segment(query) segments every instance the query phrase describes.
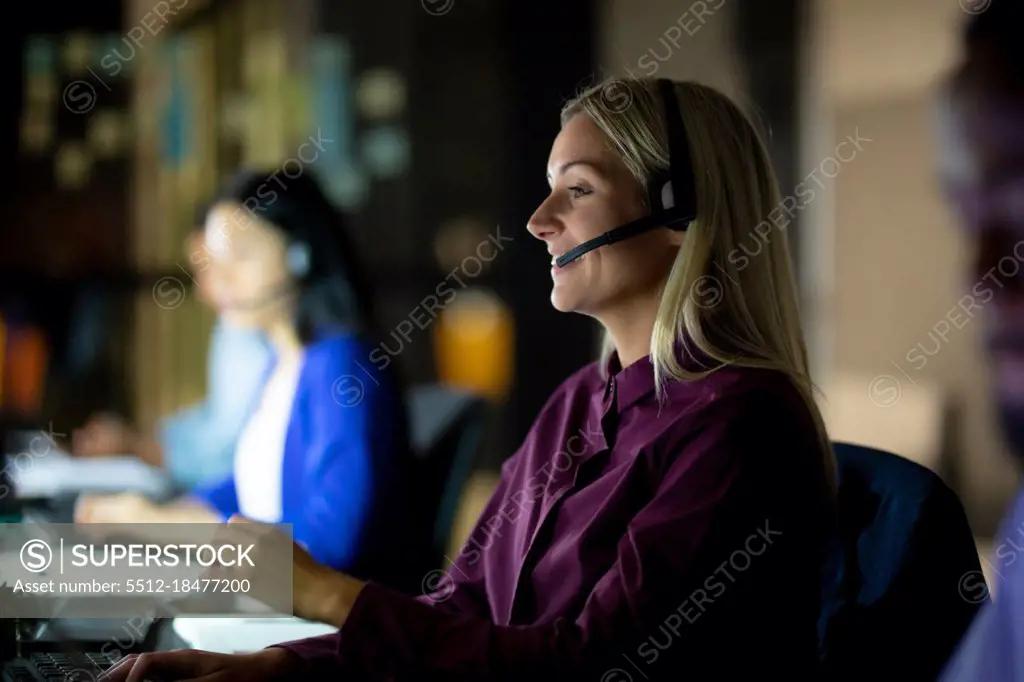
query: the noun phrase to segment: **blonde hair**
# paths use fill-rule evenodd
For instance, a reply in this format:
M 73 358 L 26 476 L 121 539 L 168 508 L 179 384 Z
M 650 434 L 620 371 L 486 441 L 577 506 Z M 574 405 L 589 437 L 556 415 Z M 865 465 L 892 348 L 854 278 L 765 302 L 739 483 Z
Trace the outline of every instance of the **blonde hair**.
M 687 230 L 685 246 L 679 250 L 662 291 L 650 348 L 659 400 L 663 399 L 663 384 L 669 379 L 684 381 L 699 379 L 726 365 L 775 370 L 788 376 L 804 399 L 816 426 L 826 471 L 834 489 L 835 461 L 831 443 L 815 399 L 799 312 L 797 288 L 790 260 L 786 231 L 769 222 L 769 214 L 784 204 L 767 150 L 750 121 L 732 101 L 714 89 L 692 82 L 675 82 L 674 87 L 687 136 L 694 170 L 697 216 Z M 588 89 L 569 101 L 561 112 L 562 125 L 583 112 L 602 130 L 639 184 L 642 196 L 647 197 L 647 178 L 669 168 L 667 133 L 657 81 L 652 79 L 608 80 Z M 687 341 L 719 364 L 702 371 L 689 371 L 677 360 L 676 345 Z M 606 361 L 614 346 L 605 332 L 601 358 Z M 710 294 L 718 301 L 709 306 L 698 295 Z

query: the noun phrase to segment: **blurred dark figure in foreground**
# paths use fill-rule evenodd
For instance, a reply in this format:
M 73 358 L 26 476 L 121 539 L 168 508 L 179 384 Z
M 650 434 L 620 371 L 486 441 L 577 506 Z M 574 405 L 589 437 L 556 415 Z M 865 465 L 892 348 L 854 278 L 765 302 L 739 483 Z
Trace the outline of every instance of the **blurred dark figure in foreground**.
M 116 414 L 99 414 L 72 435 L 72 452 L 79 456 L 135 455 L 150 464 L 165 467 L 178 486 L 187 490 L 222 480 L 231 473 L 238 439 L 255 399 L 259 393 L 266 369 L 272 359 L 272 350 L 260 331 L 229 323 L 212 287 L 218 262 L 210 258 L 205 236 L 206 206 L 197 216 L 187 244 L 196 292 L 199 298 L 216 310 L 221 318 L 212 334 L 208 358 L 207 395 L 203 401 L 169 415 L 156 425 L 155 435 L 145 435 Z
M 961 303 L 980 309 L 984 306 L 987 343 L 1005 435 L 1015 455 L 1024 460 L 1024 272 L 1020 272 L 1024 254 L 1024 43 L 1019 35 L 1024 24 L 1024 4 L 1018 0 L 993 0 L 988 8 L 973 17 L 966 31 L 966 59 L 953 75 L 943 95 L 941 126 L 943 175 L 947 191 L 975 248 L 975 270 L 970 274 L 974 287 Z M 1016 561 L 1018 551 L 1024 548 L 1024 492 L 1017 497 L 1002 529 L 996 556 L 996 599 L 983 608 L 945 672 L 943 680 L 1024 680 L 1024 562 Z M 987 589 L 978 578 L 978 590 Z

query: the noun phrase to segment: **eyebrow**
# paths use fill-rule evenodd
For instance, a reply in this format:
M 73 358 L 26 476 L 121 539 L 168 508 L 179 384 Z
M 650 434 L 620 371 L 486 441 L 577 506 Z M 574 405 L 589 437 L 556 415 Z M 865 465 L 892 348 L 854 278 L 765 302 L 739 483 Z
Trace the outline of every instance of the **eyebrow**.
M 603 175 L 604 173 L 603 166 L 599 162 L 582 159 L 577 159 L 566 162 L 557 167 L 555 175 L 561 175 L 574 166 L 585 166 L 589 167 L 596 172 Z M 551 172 L 548 172 L 546 177 L 549 182 L 553 179 Z

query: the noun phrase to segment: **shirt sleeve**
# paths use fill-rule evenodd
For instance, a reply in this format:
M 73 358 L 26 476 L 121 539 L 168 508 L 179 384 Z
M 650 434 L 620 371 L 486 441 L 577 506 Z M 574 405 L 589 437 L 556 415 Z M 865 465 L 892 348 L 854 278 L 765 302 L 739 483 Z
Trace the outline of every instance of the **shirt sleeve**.
M 233 515 L 238 514 L 240 510 L 234 476 L 230 475 L 218 482 L 197 488 L 192 494 L 192 498 L 204 503 L 212 508 L 226 521 Z
M 164 453 L 164 462 L 175 481 L 189 489 L 218 480 L 231 472 L 236 441 L 248 417 L 253 399 L 259 391 L 270 356 L 265 346 L 254 333 L 217 324 L 211 336 L 208 364 L 208 392 L 204 401 L 166 417 L 160 424 L 158 438 Z
M 225 432 L 212 417 L 208 404 L 204 402 L 178 411 L 165 418 L 160 425 L 158 438 L 164 455 L 164 465 L 178 484 L 191 488 L 213 478 L 218 478 L 225 473 L 225 468 L 230 468 L 231 454 L 234 444 L 234 434 Z
M 787 497 L 792 491 L 765 484 L 763 464 L 755 469 L 755 461 L 765 462 L 763 442 L 772 442 L 781 452 L 793 445 L 792 415 L 766 419 L 746 409 L 735 420 L 711 422 L 683 446 L 684 452 L 671 461 L 651 499 L 637 512 L 618 542 L 616 560 L 594 587 L 577 619 L 559 618 L 549 624 L 533 626 L 502 626 L 473 613 L 444 611 L 375 584 L 366 585 L 355 602 L 343 629 L 308 646 L 300 641 L 284 645 L 307 661 L 309 669 L 336 679 L 384 680 L 399 679 L 498 680 L 601 678 L 611 660 L 621 661 L 623 643 L 637 642 L 669 621 L 665 617 L 708 578 L 712 570 L 755 533 L 769 543 L 788 530 L 784 522 L 770 518 L 773 509 L 750 499 Z M 781 560 L 779 551 L 762 551 L 764 563 Z M 685 638 L 674 646 L 673 654 L 687 655 Z M 730 599 L 738 590 L 726 592 Z

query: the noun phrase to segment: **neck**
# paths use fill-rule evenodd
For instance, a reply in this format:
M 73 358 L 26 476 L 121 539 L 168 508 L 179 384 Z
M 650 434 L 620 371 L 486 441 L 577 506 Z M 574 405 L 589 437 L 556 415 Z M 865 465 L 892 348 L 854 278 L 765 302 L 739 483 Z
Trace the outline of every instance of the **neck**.
M 269 342 L 274 349 L 279 361 L 286 362 L 300 356 L 303 349 L 303 346 L 293 323 L 289 319 L 281 318 L 267 327 L 264 332 Z
M 623 369 L 650 354 L 653 330 L 659 304 L 659 296 L 640 300 L 634 300 L 611 311 L 601 314 L 598 319 L 607 331 L 616 350 L 620 365 Z

